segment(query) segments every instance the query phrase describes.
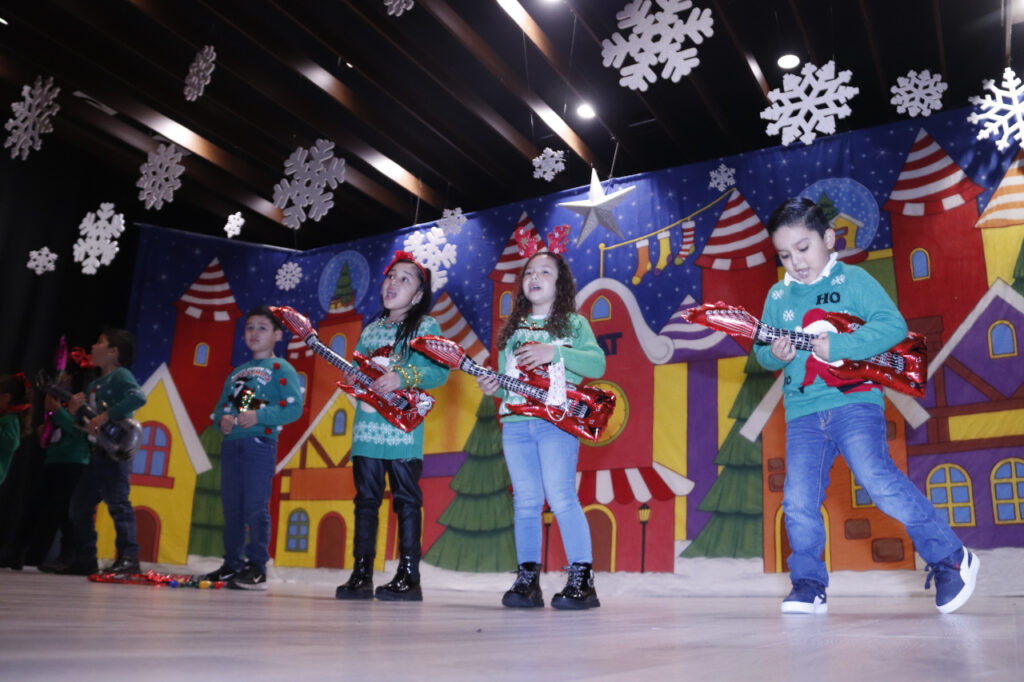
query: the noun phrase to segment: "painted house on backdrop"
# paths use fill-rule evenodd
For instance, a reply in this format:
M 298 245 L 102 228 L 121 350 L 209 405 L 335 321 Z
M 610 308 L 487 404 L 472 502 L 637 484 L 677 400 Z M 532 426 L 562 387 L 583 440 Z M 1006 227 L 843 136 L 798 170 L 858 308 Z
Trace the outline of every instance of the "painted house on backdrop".
M 524 210 L 489 277 L 493 282 L 492 307 L 492 351 L 490 361 L 492 367 L 497 367 L 497 353 L 494 344 L 506 318 L 510 315 L 518 292 L 516 282 L 520 271 L 528 259 L 519 253 L 519 247 L 515 239 L 516 231 L 522 229 L 528 237 L 544 243 L 528 214 Z
M 933 351 L 946 341 L 986 291 L 985 260 L 981 235 L 974 227 L 978 221 L 977 197 L 985 189 L 972 181 L 930 134 L 922 128 L 913 143 L 900 174 L 883 208 L 890 213 L 893 250 L 900 308 L 911 330 L 924 334 L 928 340 L 929 349 Z
M 947 516 L 954 529 L 968 546 L 984 549 L 1008 546 L 1024 546 L 1024 363 L 1021 358 L 1021 334 L 1024 329 L 1024 297 L 998 278 L 930 363 L 928 392 L 922 402 L 932 417 L 925 425 L 908 433 L 910 477 Z
M 998 278 L 1011 284 L 1014 280 L 1013 271 L 1018 258 L 1024 248 L 1024 165 L 1024 151 L 1018 151 L 978 221 L 976 226 L 981 232 L 984 251 L 988 286 L 992 285 Z

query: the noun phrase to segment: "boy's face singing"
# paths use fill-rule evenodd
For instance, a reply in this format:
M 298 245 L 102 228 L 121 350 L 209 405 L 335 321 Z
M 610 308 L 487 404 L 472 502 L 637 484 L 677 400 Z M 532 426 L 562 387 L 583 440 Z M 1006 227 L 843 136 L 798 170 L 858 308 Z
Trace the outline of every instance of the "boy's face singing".
M 105 334 L 101 334 L 91 348 L 90 357 L 92 364 L 99 368 L 104 369 L 118 366 L 119 360 L 119 351 L 116 346 L 111 345 Z
M 827 265 L 835 242 L 835 232 L 830 228 L 826 230 L 824 236 L 809 228 L 802 222 L 779 227 L 774 233 L 771 238 L 783 267 L 790 276 L 802 283 L 807 284 L 815 281 Z
M 532 313 L 538 315 L 543 315 L 549 313 L 557 292 L 556 285 L 558 277 L 558 263 L 556 259 L 548 255 L 540 255 L 532 259 L 527 265 L 523 272 L 522 282 L 523 292 L 532 305 Z
M 256 360 L 273 356 L 274 345 L 282 339 L 282 331 L 275 328 L 274 324 L 266 317 L 262 315 L 253 315 L 247 319 L 245 329 L 245 342 Z
M 384 307 L 389 311 L 389 317 L 394 321 L 401 321 L 415 304 L 422 298 L 420 274 L 417 267 L 412 263 L 400 261 L 394 264 L 387 273 L 384 279 L 381 292 Z

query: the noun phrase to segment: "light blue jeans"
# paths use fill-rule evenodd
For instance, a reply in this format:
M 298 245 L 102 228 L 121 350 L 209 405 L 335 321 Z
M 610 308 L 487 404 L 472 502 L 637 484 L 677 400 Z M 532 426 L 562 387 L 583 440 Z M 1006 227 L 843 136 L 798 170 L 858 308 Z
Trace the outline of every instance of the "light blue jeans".
M 575 485 L 579 446 L 578 439 L 546 421 L 537 418 L 503 424 L 503 449 L 514 492 L 514 532 L 518 563 L 541 562 L 542 540 L 542 514 L 545 498 L 558 521 L 567 559 L 571 563 L 592 563 L 592 550 L 589 526 L 577 495 Z
M 829 472 L 837 455 L 842 454 L 859 483 L 870 496 L 877 508 L 903 524 L 917 551 L 928 563 L 940 561 L 964 545 L 947 524 L 945 518 L 893 462 L 888 450 L 884 412 L 880 405 L 856 403 L 792 419 L 787 425 L 786 473 L 783 508 L 791 551 L 788 561 L 792 581 L 808 579 L 828 585 L 828 576 L 823 558 L 826 536 L 821 510 L 829 480 Z

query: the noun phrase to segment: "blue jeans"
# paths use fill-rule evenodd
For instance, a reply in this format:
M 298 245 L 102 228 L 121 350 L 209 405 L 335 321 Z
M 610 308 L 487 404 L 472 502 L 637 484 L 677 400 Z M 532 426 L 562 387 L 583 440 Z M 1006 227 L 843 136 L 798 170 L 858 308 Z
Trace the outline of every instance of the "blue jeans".
M 269 438 L 254 437 L 223 441 L 221 449 L 221 495 L 224 520 L 223 539 L 225 551 L 225 563 L 230 569 L 239 570 L 244 566 L 246 557 L 255 567 L 264 572 L 268 560 L 271 522 L 269 507 L 276 462 L 277 441 Z M 246 545 L 246 526 L 249 540 Z
M 578 439 L 546 421 L 539 419 L 503 423 L 502 432 L 504 453 L 514 492 L 514 532 L 518 563 L 541 562 L 542 530 L 542 514 L 545 496 L 558 522 L 567 558 L 570 563 L 592 563 L 592 550 L 589 526 L 577 495 L 575 486 L 579 446 Z
M 886 435 L 887 431 L 883 408 L 873 404 L 856 403 L 794 419 L 787 424 L 786 467 L 783 508 L 791 551 L 788 561 L 792 581 L 811 579 L 828 586 L 828 576 L 823 558 L 826 536 L 821 510 L 829 480 L 829 472 L 837 455 L 842 454 L 859 483 L 867 492 L 878 509 L 903 524 L 916 549 L 927 562 L 938 562 L 964 545 L 949 527 L 944 516 L 896 466 L 889 454 Z
M 117 557 L 138 558 L 139 546 L 136 540 L 136 518 L 129 498 L 131 461 L 117 462 L 95 447 L 89 461 L 82 472 L 69 503 L 68 511 L 74 533 L 75 545 L 75 557 L 72 563 L 83 564 L 93 564 L 97 557 L 97 536 L 94 517 L 96 507 L 101 500 L 106 504 L 115 528 Z

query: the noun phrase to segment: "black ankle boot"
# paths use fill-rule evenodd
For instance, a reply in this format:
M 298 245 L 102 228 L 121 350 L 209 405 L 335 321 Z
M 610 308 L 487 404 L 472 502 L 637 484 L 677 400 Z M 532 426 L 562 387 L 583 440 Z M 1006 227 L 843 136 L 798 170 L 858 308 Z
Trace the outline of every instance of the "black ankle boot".
M 535 562 L 519 563 L 517 576 L 513 585 L 503 596 L 502 603 L 505 607 L 518 608 L 544 607 L 543 595 L 539 581 L 540 566 Z
M 398 568 L 394 578 L 388 583 L 377 588 L 375 594 L 377 599 L 385 601 L 422 601 L 422 593 L 420 587 L 420 578 L 418 568 L 418 560 L 410 555 L 404 555 L 400 557 Z
M 600 603 L 595 592 L 592 565 L 588 563 L 573 563 L 568 569 L 568 577 L 566 587 L 554 596 L 551 602 L 551 606 L 559 609 L 578 610 L 599 607 Z
M 337 587 L 336 592 L 336 599 L 345 600 L 364 600 L 373 598 L 373 585 L 372 581 L 373 571 L 373 557 L 360 556 L 355 558 L 352 574 L 346 583 Z

